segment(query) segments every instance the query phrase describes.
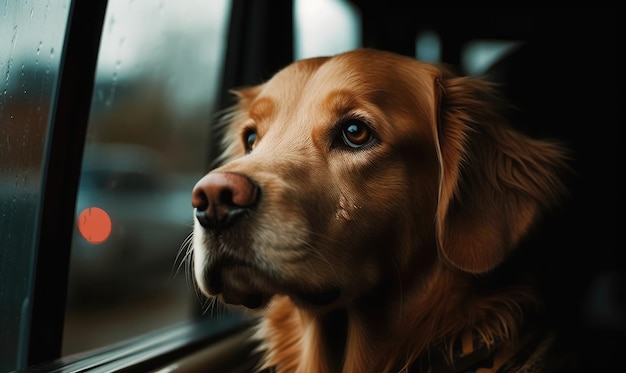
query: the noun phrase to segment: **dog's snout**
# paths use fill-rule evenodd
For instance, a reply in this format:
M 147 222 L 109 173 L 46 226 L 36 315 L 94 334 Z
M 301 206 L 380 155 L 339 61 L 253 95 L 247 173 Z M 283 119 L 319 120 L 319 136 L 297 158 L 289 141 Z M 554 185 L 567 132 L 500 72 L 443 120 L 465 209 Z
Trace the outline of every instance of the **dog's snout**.
M 196 211 L 196 218 L 203 227 L 213 229 L 220 229 L 226 227 L 248 211 L 248 209 L 256 204 L 259 194 L 258 187 L 252 180 L 245 176 L 240 174 L 227 172 L 213 172 L 204 176 L 195 186 L 192 193 L 192 204 Z

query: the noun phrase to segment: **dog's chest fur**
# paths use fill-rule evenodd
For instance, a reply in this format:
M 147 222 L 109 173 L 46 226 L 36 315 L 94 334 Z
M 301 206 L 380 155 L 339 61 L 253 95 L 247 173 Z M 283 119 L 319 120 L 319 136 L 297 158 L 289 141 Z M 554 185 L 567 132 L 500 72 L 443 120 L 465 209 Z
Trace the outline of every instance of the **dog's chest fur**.
M 556 335 L 531 317 L 527 318 L 516 332 L 508 338 L 488 337 L 474 329 L 452 335 L 438 342 L 426 346 L 416 354 L 411 355 L 410 351 L 400 351 L 395 363 L 388 358 L 407 346 L 395 343 L 394 331 L 380 334 L 370 332 L 356 333 L 349 329 L 364 329 L 340 315 L 337 319 L 322 319 L 302 313 L 298 310 L 289 306 L 289 302 L 285 299 L 266 317 L 260 327 L 258 337 L 265 341 L 262 345 L 264 356 L 261 373 L 308 372 L 324 373 L 345 372 L 440 373 L 535 373 L 550 371 L 546 368 L 555 364 L 552 358 Z M 413 331 L 412 338 L 419 339 L 419 331 Z
M 451 349 L 446 348 L 443 343 L 438 347 L 434 347 L 425 352 L 414 362 L 396 364 L 390 371 L 401 373 L 534 373 L 545 372 L 547 367 L 555 364 L 549 361 L 555 341 L 555 334 L 551 331 L 538 328 L 528 328 L 518 339 L 505 341 L 494 341 L 488 345 L 479 335 L 470 332 L 466 333 L 454 343 Z M 312 366 L 316 371 L 340 372 L 351 372 L 354 368 L 320 366 L 319 356 L 315 357 L 315 346 L 309 346 L 310 351 L 303 351 L 301 346 L 298 342 L 304 335 L 297 335 L 297 328 L 292 330 L 291 337 L 281 341 L 268 356 L 272 364 L 266 365 L 261 369 L 261 373 L 301 372 L 308 371 Z M 302 358 L 308 354 L 309 360 Z M 338 361 L 335 356 L 334 361 Z
M 417 373 L 521 373 L 536 373 L 545 371 L 547 363 L 555 338 L 552 332 L 535 328 L 525 331 L 522 336 L 512 341 L 500 342 L 495 341 L 494 345 L 489 346 L 476 334 L 466 333 L 461 340 L 454 344 L 451 357 L 446 355 L 444 351 L 434 349 L 414 363 L 406 370 L 399 369 L 398 372 Z

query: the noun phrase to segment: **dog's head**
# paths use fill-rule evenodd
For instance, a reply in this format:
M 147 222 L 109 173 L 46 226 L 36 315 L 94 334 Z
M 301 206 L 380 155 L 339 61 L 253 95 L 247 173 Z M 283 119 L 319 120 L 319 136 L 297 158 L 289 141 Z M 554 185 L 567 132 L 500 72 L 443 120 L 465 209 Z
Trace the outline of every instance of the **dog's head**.
M 389 282 L 412 282 L 436 262 L 470 273 L 488 272 L 502 262 L 562 188 L 555 172 L 566 159 L 558 145 L 525 137 L 504 124 L 490 85 L 477 79 L 457 77 L 440 66 L 381 51 L 362 49 L 331 57 L 308 59 L 289 65 L 264 84 L 235 91 L 239 101 L 227 116 L 221 165 L 202 178 L 193 189 L 193 205 L 196 212 L 192 248 L 195 281 L 206 296 L 221 296 L 224 302 L 258 308 L 277 294 L 285 294 L 301 307 L 317 307 L 349 303 Z

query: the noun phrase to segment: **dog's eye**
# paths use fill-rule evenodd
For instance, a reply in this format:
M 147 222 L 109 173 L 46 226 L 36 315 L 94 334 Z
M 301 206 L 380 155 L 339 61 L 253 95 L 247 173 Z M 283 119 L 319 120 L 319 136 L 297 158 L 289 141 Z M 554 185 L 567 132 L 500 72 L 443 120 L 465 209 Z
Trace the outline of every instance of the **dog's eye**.
M 244 132 L 243 137 L 244 144 L 245 146 L 246 154 L 250 153 L 254 146 L 255 142 L 257 138 L 257 134 L 255 130 L 251 129 L 249 129 Z
M 343 124 L 341 128 L 341 133 L 342 139 L 344 144 L 354 149 L 362 148 L 363 146 L 367 145 L 372 142 L 374 138 L 372 134 L 371 130 L 366 124 L 359 120 L 350 120 Z

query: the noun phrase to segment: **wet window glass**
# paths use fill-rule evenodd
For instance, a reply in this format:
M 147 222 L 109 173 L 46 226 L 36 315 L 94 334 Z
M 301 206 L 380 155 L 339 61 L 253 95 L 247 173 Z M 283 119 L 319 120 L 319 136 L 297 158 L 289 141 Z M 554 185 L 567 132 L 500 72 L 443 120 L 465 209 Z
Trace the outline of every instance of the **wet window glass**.
M 69 1 L 59 0 L 35 1 L 0 1 L 0 372 L 11 371 L 25 366 L 28 330 L 31 308 L 32 267 L 35 257 L 38 205 L 42 192 L 42 170 L 51 106 L 56 88 L 61 54 L 69 9 Z
M 109 0 L 102 35 L 76 207 L 76 220 L 72 245 L 63 345 L 63 355 L 87 351 L 189 320 L 198 314 L 199 303 L 184 268 L 177 267 L 177 256 L 192 227 L 191 188 L 208 168 L 209 125 L 213 120 L 220 80 L 230 4 L 228 0 L 199 1 L 195 0 Z

